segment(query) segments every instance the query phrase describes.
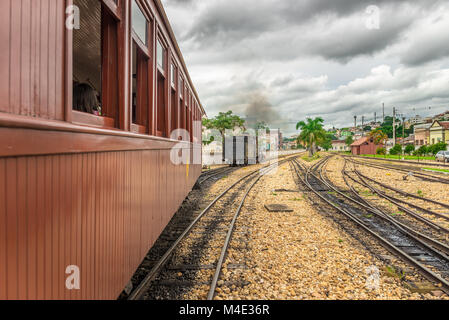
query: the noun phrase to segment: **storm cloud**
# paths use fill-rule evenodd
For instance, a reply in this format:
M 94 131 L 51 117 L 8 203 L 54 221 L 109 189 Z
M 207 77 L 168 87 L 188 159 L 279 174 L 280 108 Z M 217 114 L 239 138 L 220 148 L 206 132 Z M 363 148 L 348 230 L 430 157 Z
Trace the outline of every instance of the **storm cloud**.
M 327 126 L 343 126 L 352 124 L 354 114 L 372 120 L 375 111 L 380 116 L 382 112 L 381 104 L 385 103 L 385 113 L 390 114 L 393 106 L 406 115 L 427 115 L 449 110 L 449 32 L 449 9 L 447 1 L 418 0 L 412 1 L 394 0 L 209 0 L 163 0 L 166 9 L 200 98 L 209 116 L 213 116 L 221 111 L 232 110 L 244 117 L 250 114 L 264 113 L 263 120 L 275 127 L 280 127 L 287 135 L 295 132 L 295 123 L 309 116 L 323 116 Z M 367 28 L 367 20 L 373 16 L 366 8 L 374 5 L 379 11 L 379 28 Z

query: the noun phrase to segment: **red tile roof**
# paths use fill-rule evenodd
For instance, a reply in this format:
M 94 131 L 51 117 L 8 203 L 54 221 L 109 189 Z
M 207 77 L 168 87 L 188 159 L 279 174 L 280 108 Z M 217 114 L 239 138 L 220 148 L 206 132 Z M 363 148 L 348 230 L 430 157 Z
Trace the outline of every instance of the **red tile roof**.
M 445 129 L 449 129 L 449 121 L 441 122 L 441 121 L 439 122 L 441 126 Z
M 366 142 L 367 142 L 368 138 L 366 137 L 362 137 L 351 144 L 351 148 L 353 146 L 359 146 Z

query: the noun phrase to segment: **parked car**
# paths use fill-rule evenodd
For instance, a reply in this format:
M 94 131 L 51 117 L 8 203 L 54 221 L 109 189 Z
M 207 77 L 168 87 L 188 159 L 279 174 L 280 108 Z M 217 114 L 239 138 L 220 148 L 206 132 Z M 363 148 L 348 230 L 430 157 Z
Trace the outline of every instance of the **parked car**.
M 436 161 L 449 162 L 449 151 L 440 151 L 435 155 L 435 159 Z

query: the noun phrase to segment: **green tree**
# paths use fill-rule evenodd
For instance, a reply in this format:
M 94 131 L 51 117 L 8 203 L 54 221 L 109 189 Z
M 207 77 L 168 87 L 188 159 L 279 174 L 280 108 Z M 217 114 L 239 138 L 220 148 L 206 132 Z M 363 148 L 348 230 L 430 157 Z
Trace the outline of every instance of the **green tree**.
M 354 144 L 354 140 L 352 136 L 353 135 L 349 136 L 348 136 L 345 141 L 346 145 L 350 146 L 353 142 Z
M 407 145 L 405 148 L 404 152 L 408 154 L 412 154 L 415 150 L 415 146 L 410 144 L 411 145 Z
M 390 152 L 390 155 L 397 155 L 402 153 L 402 146 L 398 144 L 397 144 L 392 148 L 391 148 L 389 152 Z
M 381 128 L 377 128 L 377 129 L 371 131 L 368 135 L 371 139 L 372 138 L 375 144 L 386 144 L 384 143 L 388 140 L 388 136 L 385 133 Z
M 320 117 L 313 119 L 309 118 L 305 121 L 301 121 L 296 124 L 296 130 L 301 129 L 301 133 L 298 137 L 298 141 L 304 143 L 307 147 L 309 151 L 309 156 L 312 158 L 316 151 L 316 146 L 321 143 L 325 140 L 326 133 L 323 128 L 323 124 L 324 120 Z
M 323 149 L 327 151 L 332 148 L 332 140 L 336 140 L 336 137 L 329 133 L 326 133 L 324 138 L 319 144 L 319 146 L 323 148 Z
M 386 149 L 382 147 L 379 147 L 378 149 L 377 147 L 376 154 L 381 155 L 386 155 Z
M 428 152 L 429 154 L 428 147 L 424 145 L 423 145 L 416 151 L 417 155 L 421 155 L 422 156 L 427 154 Z
M 225 160 L 225 134 L 226 130 L 233 130 L 236 128 L 240 128 L 245 130 L 245 120 L 236 115 L 231 111 L 226 112 L 220 112 L 215 118 L 209 119 L 203 119 L 203 126 L 209 129 L 214 129 L 218 130 L 221 136 L 222 142 L 222 157 L 223 163 Z
M 428 153 L 432 153 L 434 155 L 440 151 L 445 151 L 447 148 L 447 144 L 443 142 L 439 142 L 437 143 L 432 145 L 428 147 Z

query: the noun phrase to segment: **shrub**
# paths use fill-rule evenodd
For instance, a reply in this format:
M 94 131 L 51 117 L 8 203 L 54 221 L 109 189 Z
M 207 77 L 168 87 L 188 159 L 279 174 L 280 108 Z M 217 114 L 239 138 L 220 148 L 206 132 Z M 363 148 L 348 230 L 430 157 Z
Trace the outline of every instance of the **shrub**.
M 428 147 L 424 145 L 422 146 L 416 151 L 417 155 L 418 155 L 422 156 L 427 154 L 429 151 L 428 152 Z
M 382 147 L 378 147 L 380 148 L 377 148 L 376 153 L 378 155 L 386 155 L 386 149 Z
M 407 145 L 405 148 L 405 153 L 410 154 L 415 150 L 415 146 L 413 145 Z
M 401 145 L 396 144 L 393 148 L 390 149 L 390 155 L 396 155 L 401 154 L 402 150 L 402 149 Z
M 445 151 L 447 147 L 447 144 L 443 142 L 438 142 L 440 143 L 437 143 L 428 147 L 428 153 L 432 153 L 434 155 L 440 151 Z

